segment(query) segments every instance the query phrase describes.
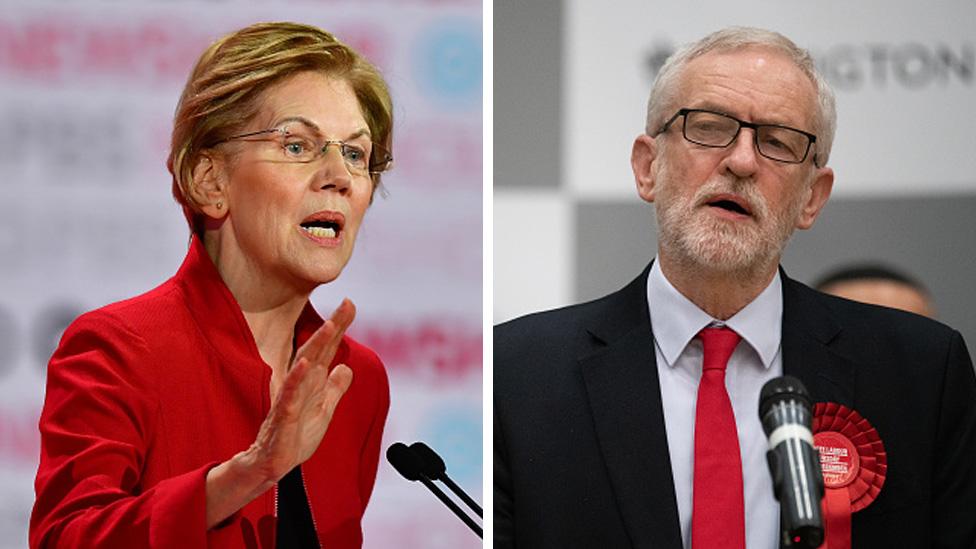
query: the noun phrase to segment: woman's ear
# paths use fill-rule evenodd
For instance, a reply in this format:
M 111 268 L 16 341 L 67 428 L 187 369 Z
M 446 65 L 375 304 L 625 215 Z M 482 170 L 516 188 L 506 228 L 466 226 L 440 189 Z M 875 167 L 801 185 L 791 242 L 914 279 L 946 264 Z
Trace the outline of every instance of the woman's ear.
M 203 152 L 198 158 L 192 172 L 192 183 L 190 187 L 190 193 L 193 200 L 199 207 L 202 213 L 213 219 L 221 219 L 228 213 L 227 186 L 227 179 L 225 160 L 210 152 Z

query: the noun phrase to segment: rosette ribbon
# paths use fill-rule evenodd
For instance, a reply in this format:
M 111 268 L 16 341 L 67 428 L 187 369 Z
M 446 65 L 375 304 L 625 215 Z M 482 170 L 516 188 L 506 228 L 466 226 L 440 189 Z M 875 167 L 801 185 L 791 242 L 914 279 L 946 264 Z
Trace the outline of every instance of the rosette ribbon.
M 819 549 L 851 549 L 851 514 L 869 506 L 878 496 L 884 483 L 887 467 L 887 460 L 884 446 L 876 429 L 855 410 L 836 403 L 820 402 L 815 405 L 813 422 L 814 444 L 819 453 L 825 486 L 825 496 L 822 503 L 825 532 L 825 543 Z

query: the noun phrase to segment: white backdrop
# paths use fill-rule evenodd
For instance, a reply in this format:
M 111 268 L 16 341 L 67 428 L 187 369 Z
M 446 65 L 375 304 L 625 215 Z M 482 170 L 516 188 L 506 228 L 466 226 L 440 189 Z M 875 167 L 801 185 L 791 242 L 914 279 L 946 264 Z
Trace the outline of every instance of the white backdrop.
M 561 165 L 552 173 L 562 173 L 555 185 L 523 185 L 515 181 L 494 193 L 494 319 L 497 323 L 531 311 L 572 303 L 580 274 L 575 271 L 578 245 L 587 228 L 576 226 L 577 207 L 583 202 L 638 203 L 629 162 L 632 140 L 643 131 L 647 97 L 657 69 L 676 47 L 732 24 L 776 29 L 811 51 L 837 93 L 839 125 L 830 164 L 836 171 L 833 199 L 976 195 L 976 93 L 976 48 L 972 22 L 976 20 L 976 4 L 968 0 L 952 0 L 936 3 L 886 0 L 799 2 L 772 2 L 767 0 L 672 2 L 619 0 L 609 10 L 606 3 L 583 0 L 562 1 L 561 89 Z M 647 262 L 655 251 L 634 248 Z M 586 268 L 613 272 L 613 265 L 591 265 Z M 532 90 L 544 86 L 539 82 L 531 82 Z M 507 138 L 496 133 L 496 142 Z M 496 67 L 506 60 L 495 58 Z M 634 235 L 618 235 L 624 241 Z M 524 121 L 529 129 L 535 120 Z
M 24 547 L 39 448 L 36 424 L 42 402 L 46 361 L 66 324 L 83 311 L 148 290 L 173 274 L 186 253 L 187 229 L 179 209 L 170 196 L 170 178 L 165 166 L 173 110 L 192 63 L 208 43 L 225 33 L 257 21 L 291 20 L 320 25 L 360 50 L 379 66 L 391 85 L 395 103 L 394 171 L 383 178 L 390 197 L 377 199 L 366 217 L 352 261 L 338 282 L 319 289 L 312 299 L 325 315 L 346 295 L 357 304 L 359 314 L 350 334 L 374 348 L 388 365 L 393 400 L 384 442 L 424 440 L 443 454 L 453 478 L 480 500 L 482 483 L 481 294 L 482 7 L 479 1 L 462 0 L 257 2 L 189 0 L 121 2 L 80 1 L 0 2 L 0 360 L 0 523 L 0 547 Z M 477 539 L 422 488 L 401 479 L 383 459 L 365 525 L 366 547 L 478 547 Z
M 565 48 L 565 137 L 568 185 L 583 196 L 634 196 L 629 158 L 633 138 L 642 132 L 654 64 L 673 49 L 728 25 L 758 26 L 777 30 L 812 52 L 838 96 L 838 130 L 830 162 L 838 175 L 834 196 L 874 194 L 927 194 L 940 191 L 972 190 L 976 163 L 972 82 L 976 68 L 973 31 L 976 7 L 972 1 L 922 2 L 859 1 L 775 2 L 766 1 L 665 3 L 636 0 L 617 1 L 612 12 L 589 0 L 569 1 Z

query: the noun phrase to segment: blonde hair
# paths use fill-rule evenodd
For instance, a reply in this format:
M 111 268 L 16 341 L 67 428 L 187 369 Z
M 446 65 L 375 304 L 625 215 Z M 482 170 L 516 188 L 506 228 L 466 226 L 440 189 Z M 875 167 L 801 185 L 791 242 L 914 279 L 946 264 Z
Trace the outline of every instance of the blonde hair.
M 354 91 L 373 140 L 388 150 L 392 150 L 392 102 L 386 82 L 376 68 L 362 56 L 327 32 L 309 25 L 285 22 L 255 24 L 222 37 L 204 51 L 190 75 L 176 110 L 167 166 L 173 177 L 172 188 L 173 196 L 182 207 L 191 229 L 198 232 L 202 215 L 191 191 L 194 185 L 192 173 L 202 151 L 239 131 L 257 113 L 260 99 L 265 90 L 289 76 L 305 71 L 320 72 L 347 82 Z M 373 174 L 373 190 L 380 182 L 380 174 Z

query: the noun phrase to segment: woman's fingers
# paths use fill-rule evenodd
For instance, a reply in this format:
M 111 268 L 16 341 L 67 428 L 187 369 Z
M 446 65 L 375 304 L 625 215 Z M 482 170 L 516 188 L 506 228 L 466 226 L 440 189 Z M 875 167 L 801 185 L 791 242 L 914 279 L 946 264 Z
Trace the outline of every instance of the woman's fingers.
M 338 307 L 333 312 L 330 318 L 332 321 L 344 331 L 351 323 L 355 317 L 356 311 L 355 305 L 348 298 L 344 298 Z
M 351 385 L 353 377 L 353 372 L 346 364 L 338 364 L 330 372 L 325 386 L 322 407 L 330 416 L 338 404 L 339 401 Z
M 331 362 L 341 342 L 341 340 L 346 330 L 351 324 L 355 317 L 356 310 L 354 305 L 350 300 L 346 298 L 340 304 L 327 322 L 333 324 L 333 329 L 324 340 L 324 344 L 315 355 L 311 355 L 313 362 L 327 367 Z
M 314 361 L 321 353 L 331 339 L 335 338 L 338 332 L 336 324 L 330 319 L 324 322 L 308 339 L 299 349 L 296 353 L 296 359 L 304 357 Z M 341 340 L 341 333 L 338 335 Z
M 311 367 L 311 363 L 306 357 L 299 357 L 286 376 L 284 382 L 276 398 L 275 407 L 282 406 L 288 407 L 297 400 L 297 394 Z
M 263 448 L 267 465 L 276 475 L 283 474 L 292 467 L 308 458 L 317 447 L 328 427 L 333 412 L 339 401 L 351 385 L 353 375 L 351 369 L 344 365 L 338 365 L 330 372 L 311 363 L 308 359 L 303 357 L 298 360 L 286 377 L 271 410 L 262 427 L 256 443 Z
M 328 366 L 334 357 L 345 332 L 355 317 L 356 310 L 354 304 L 348 299 L 344 299 L 328 319 L 305 343 L 296 354 L 296 358 L 306 357 L 314 364 Z
M 355 317 L 355 306 L 346 298 L 322 326 L 314 333 L 298 351 L 292 366 L 285 376 L 270 413 L 261 427 L 256 444 L 261 450 L 264 464 L 278 478 L 297 464 L 307 459 L 319 445 L 327 429 L 336 406 L 351 384 L 353 375 L 352 370 L 344 364 L 328 369 L 338 349 L 345 331 Z

